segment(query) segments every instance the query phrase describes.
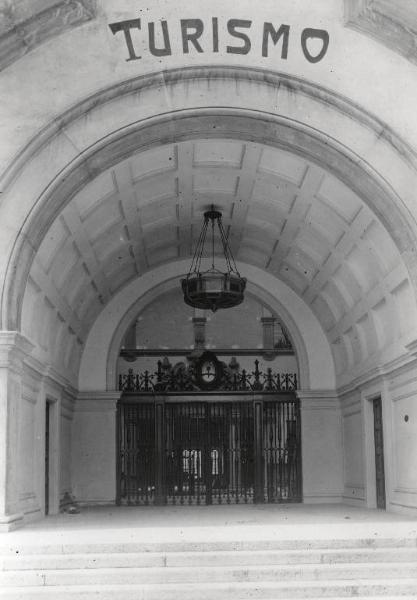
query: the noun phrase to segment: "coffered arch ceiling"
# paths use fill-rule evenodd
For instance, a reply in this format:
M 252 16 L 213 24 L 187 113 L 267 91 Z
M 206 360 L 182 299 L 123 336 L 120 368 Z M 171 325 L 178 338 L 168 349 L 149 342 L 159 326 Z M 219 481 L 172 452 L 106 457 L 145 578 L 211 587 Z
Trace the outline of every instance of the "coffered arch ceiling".
M 378 218 L 358 195 L 327 170 L 296 154 L 253 141 L 220 137 L 193 139 L 161 145 L 133 155 L 106 170 L 79 191 L 54 220 L 43 240 L 32 264 L 24 297 L 22 331 L 46 350 L 51 349 L 68 368 L 76 369 L 89 329 L 104 305 L 132 280 L 160 265 L 190 257 L 200 229 L 204 210 L 213 202 L 223 213 L 223 219 L 236 258 L 244 275 L 244 264 L 254 265 L 289 285 L 314 312 L 327 336 L 339 376 L 398 343 L 407 333 L 408 319 L 412 318 L 415 302 L 407 271 L 395 244 Z M 61 344 L 69 329 L 73 344 Z

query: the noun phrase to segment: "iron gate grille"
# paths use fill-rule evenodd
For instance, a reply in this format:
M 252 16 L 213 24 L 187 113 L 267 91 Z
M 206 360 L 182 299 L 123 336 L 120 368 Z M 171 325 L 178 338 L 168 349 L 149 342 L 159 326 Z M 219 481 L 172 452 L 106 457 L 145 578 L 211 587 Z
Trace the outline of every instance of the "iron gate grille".
M 154 402 L 150 398 L 137 400 L 122 398 L 118 411 L 118 503 L 130 505 L 169 504 L 176 505 L 269 502 L 301 502 L 300 435 L 300 417 L 298 399 L 288 393 L 284 398 L 256 401 L 222 401 Z
M 267 503 L 301 501 L 300 440 L 300 421 L 299 406 L 297 402 L 286 402 L 264 401 L 263 406 L 263 451 L 265 472 L 264 476 L 265 486 L 265 500 Z

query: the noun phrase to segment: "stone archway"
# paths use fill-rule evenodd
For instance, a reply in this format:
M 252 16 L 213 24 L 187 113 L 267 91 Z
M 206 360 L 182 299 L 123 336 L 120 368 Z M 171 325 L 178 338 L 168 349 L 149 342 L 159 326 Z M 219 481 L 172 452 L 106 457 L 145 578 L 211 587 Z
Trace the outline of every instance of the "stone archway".
M 158 77 L 143 78 L 96 96 L 72 111 L 42 136 L 16 162 L 10 172 L 3 205 L 5 217 L 18 226 L 20 235 L 3 240 L 9 256 L 5 288 L 2 301 L 2 316 L 5 327 L 20 329 L 23 297 L 32 262 L 52 222 L 83 187 L 101 173 L 130 156 L 170 142 L 198 139 L 239 139 L 281 149 L 308 160 L 335 176 L 353 190 L 385 227 L 395 244 L 408 277 L 415 283 L 415 233 L 412 221 L 407 218 L 412 186 L 415 176 L 412 152 L 379 122 L 334 94 L 286 76 L 223 68 L 187 71 L 188 79 L 181 72 L 165 77 L 172 103 L 168 111 L 164 101 L 161 107 L 152 102 Z M 326 411 L 326 430 L 334 432 L 331 442 L 335 451 L 329 464 L 323 461 L 323 470 L 331 469 L 338 476 L 329 496 L 319 494 L 310 480 L 305 487 L 308 496 L 341 498 L 342 456 L 340 423 L 336 391 L 328 389 L 306 394 L 302 399 L 310 406 L 311 428 L 304 418 L 306 431 L 323 426 L 323 421 L 317 418 L 321 411 Z M 92 400 L 103 407 L 105 398 L 109 399 L 109 412 L 114 410 L 114 398 L 101 397 L 79 399 Z M 320 453 L 315 447 L 315 461 L 328 457 L 327 448 Z M 137 89 L 141 97 L 143 112 L 138 119 Z M 345 126 L 354 123 L 356 135 L 352 137 Z M 282 104 L 278 111 L 275 100 L 279 89 Z M 240 83 L 240 94 L 236 95 L 236 78 Z M 388 160 L 391 169 L 385 171 Z
M 407 216 L 406 197 L 401 199 L 395 188 L 397 177 L 398 189 L 405 191 L 404 182 L 410 183 L 415 176 L 413 153 L 390 132 L 389 137 L 380 135 L 381 124 L 340 97 L 294 78 L 232 68 L 207 68 L 163 75 L 167 92 L 172 94 L 172 111 L 159 114 L 157 105 L 140 118 L 132 118 L 136 108 L 136 95 L 152 94 L 152 88 L 160 83 L 159 76 L 145 77 L 107 91 L 81 104 L 62 118 L 62 123 L 38 138 L 17 160 L 9 172 L 3 207 L 16 212 L 15 197 L 20 196 L 20 215 L 13 214 L 13 220 L 19 222 L 20 234 L 16 241 L 4 240 L 13 247 L 7 267 L 6 285 L 2 297 L 2 317 L 5 327 L 12 329 L 19 328 L 21 306 L 25 282 L 32 259 L 52 220 L 79 189 L 98 174 L 132 153 L 167 141 L 219 136 L 258 141 L 289 150 L 323 166 L 343 181 L 363 199 L 387 228 L 408 267 L 411 279 L 415 282 L 414 231 Z M 236 98 L 229 88 L 237 79 L 253 92 L 254 85 L 258 93 L 253 108 L 245 101 L 242 106 L 232 107 Z M 323 118 L 321 132 L 305 117 L 320 110 L 332 112 L 332 130 L 325 126 L 330 117 Z M 389 153 L 392 167 L 388 177 L 377 151 L 368 152 L 371 139 L 381 145 L 385 162 Z M 354 124 L 361 134 L 346 141 L 346 120 Z M 283 98 L 281 111 L 273 110 L 275 94 L 278 89 Z M 205 81 L 211 81 L 202 105 L 200 93 Z M 230 106 L 216 106 L 219 96 Z M 35 186 L 32 178 L 33 168 L 37 173 Z M 204 107 L 212 100 L 213 108 Z M 31 179 L 31 186 L 27 186 L 27 178 Z M 238 104 L 244 95 L 242 89 Z M 54 161 L 46 160 L 52 154 Z M 72 138 L 72 148 L 67 140 Z

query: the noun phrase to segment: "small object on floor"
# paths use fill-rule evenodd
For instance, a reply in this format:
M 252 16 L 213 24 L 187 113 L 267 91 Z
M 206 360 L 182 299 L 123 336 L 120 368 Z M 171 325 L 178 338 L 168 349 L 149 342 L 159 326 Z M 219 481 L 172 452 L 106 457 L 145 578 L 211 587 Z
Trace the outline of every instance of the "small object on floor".
M 78 514 L 80 513 L 80 509 L 74 497 L 72 496 L 67 492 L 65 492 L 63 499 L 63 506 L 61 510 L 61 512 L 62 512 L 70 514 Z
M 67 512 L 69 514 L 78 514 L 80 513 L 80 509 L 75 505 L 72 505 L 68 507 Z

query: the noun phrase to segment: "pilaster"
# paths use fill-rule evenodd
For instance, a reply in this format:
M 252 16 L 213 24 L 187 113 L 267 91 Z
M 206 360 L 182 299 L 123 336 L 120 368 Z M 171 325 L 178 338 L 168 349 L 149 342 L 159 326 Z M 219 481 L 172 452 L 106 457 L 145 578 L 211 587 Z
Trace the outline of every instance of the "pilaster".
M 305 390 L 296 392 L 300 401 L 302 437 L 303 499 L 305 503 L 341 502 L 343 493 L 343 464 L 342 441 L 341 414 L 340 402 L 336 390 Z
M 121 392 L 117 391 L 91 391 L 78 393 L 73 417 L 71 447 L 72 447 L 71 456 L 72 460 L 71 467 L 72 490 L 76 500 L 82 504 L 107 504 L 114 503 L 116 499 L 116 441 L 117 425 L 116 421 L 117 405 Z
M 23 518 L 23 514 L 19 511 L 18 482 L 19 466 L 18 462 L 19 452 L 19 416 L 21 407 L 23 366 L 24 359 L 28 357 L 33 348 L 32 344 L 18 332 L 2 331 L 0 335 L 0 531 L 6 531 L 15 528 Z

